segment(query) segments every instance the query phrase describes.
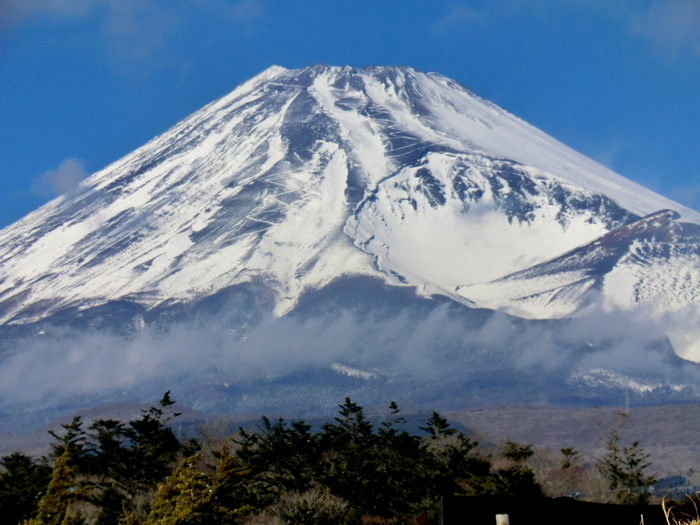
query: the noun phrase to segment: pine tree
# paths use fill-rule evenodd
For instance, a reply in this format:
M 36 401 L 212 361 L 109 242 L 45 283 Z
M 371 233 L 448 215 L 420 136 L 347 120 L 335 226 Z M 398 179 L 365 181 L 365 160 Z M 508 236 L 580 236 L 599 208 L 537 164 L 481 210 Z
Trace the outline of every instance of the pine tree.
M 386 502 L 381 499 L 373 482 L 376 478 L 376 471 L 372 452 L 376 444 L 376 439 L 371 422 L 366 419 L 363 408 L 346 397 L 344 403 L 339 406 L 339 411 L 334 424 L 330 423 L 323 425 L 320 440 L 323 461 L 321 481 L 329 488 L 331 493 L 348 501 L 355 510 L 378 514 L 386 507 Z
M 72 507 L 82 493 L 76 482 L 74 469 L 70 466 L 71 452 L 67 447 L 62 454 L 57 458 L 46 493 L 39 502 L 37 515 L 25 523 L 25 525 L 76 525 L 84 522 Z
M 257 431 L 252 433 L 241 428 L 235 441 L 238 446 L 236 454 L 240 467 L 249 471 L 250 489 L 258 499 L 260 505 L 265 506 L 277 498 L 282 491 L 293 491 L 302 492 L 308 489 L 315 480 L 319 460 L 317 435 L 310 432 L 311 426 L 301 421 L 295 421 L 288 425 L 282 418 L 273 423 L 267 417 L 263 417 Z
M 433 410 L 431 417 L 426 422 L 425 426 L 419 428 L 429 434 L 430 440 L 439 440 L 456 433 L 456 430 L 450 426 L 446 419 L 437 412 Z
M 52 446 L 51 458 L 61 458 L 80 480 L 72 490 L 86 502 L 96 507 L 98 514 L 95 520 L 96 525 L 111 525 L 128 518 L 132 520 L 146 516 L 149 493 L 155 489 L 157 484 L 168 476 L 183 447 L 167 424 L 177 413 L 172 414 L 168 408 L 174 403 L 167 391 L 158 405 L 142 411 L 141 417 L 125 423 L 114 419 L 97 420 L 85 431 L 80 417 L 75 417 L 70 424 L 63 425 L 63 433 L 50 432 L 56 441 Z
M 534 453 L 532 444 L 522 444 L 508 439 L 503 446 L 499 458 L 494 464 L 489 480 L 491 484 L 489 490 L 496 494 L 524 497 L 537 497 L 542 496 L 542 489 L 537 481 L 534 473 L 527 461 Z
M 219 455 L 219 461 L 213 474 L 210 501 L 213 515 L 216 519 L 215 523 L 233 523 L 240 517 L 250 513 L 256 508 L 254 499 L 249 489 L 250 487 L 251 471 L 242 467 L 235 457 L 231 453 L 230 446 L 227 441 Z
M 440 497 L 448 495 L 467 494 L 480 494 L 485 492 L 484 486 L 489 474 L 489 465 L 487 461 L 477 457 L 472 452 L 479 444 L 462 433 L 453 428 L 443 416 L 434 411 L 421 429 L 428 434 L 427 447 L 429 470 L 429 500 L 434 507 Z
M 32 458 L 18 451 L 9 455 L 3 456 L 0 461 L 3 471 L 0 475 L 0 516 L 8 523 L 18 523 L 36 515 L 38 502 L 41 496 L 45 492 L 51 477 L 52 469 L 43 462 L 38 462 Z
M 139 516 L 144 513 L 141 502 L 143 495 L 156 488 L 157 484 L 166 478 L 177 460 L 181 445 L 174 433 L 167 425 L 178 413 L 170 414 L 167 410 L 174 402 L 167 391 L 158 405 L 142 411 L 141 417 L 130 421 L 126 424 L 113 420 L 98 420 L 90 428 L 91 455 L 89 472 L 98 479 L 92 502 L 102 510 L 98 523 L 107 525 L 116 522 L 124 515 Z
M 214 520 L 212 509 L 210 502 L 211 494 L 211 476 L 203 473 L 199 467 L 200 455 L 196 454 L 181 461 L 164 483 L 160 485 L 153 499 L 150 513 L 142 525 L 200 525 L 220 523 Z
M 384 502 L 383 517 L 395 517 L 404 522 L 422 510 L 420 505 L 425 498 L 426 490 L 426 447 L 418 436 L 410 434 L 404 430 L 399 430 L 397 426 L 405 423 L 405 418 L 399 415 L 400 410 L 395 402 L 389 404 L 389 416 L 382 424 L 375 441 L 375 446 L 372 450 L 376 474 L 374 478 L 375 500 Z
M 604 456 L 598 460 L 598 470 L 607 482 L 615 502 L 623 504 L 647 504 L 651 498 L 648 488 L 656 482 L 654 477 L 645 473 L 645 469 L 651 464 L 648 460 L 650 456 L 641 447 L 638 441 L 634 441 L 632 445 L 626 446 L 620 443 L 620 430 L 626 421 L 628 416 L 624 414 L 620 414 L 616 425 L 609 433 L 605 444 L 606 452 Z
M 67 452 L 67 461 L 77 468 L 82 468 L 84 465 L 86 447 L 88 440 L 87 432 L 84 430 L 81 416 L 75 416 L 71 422 L 67 424 L 62 424 L 63 433 L 60 435 L 50 429 L 49 434 L 56 440 L 51 445 L 51 451 L 50 458 L 56 460 Z

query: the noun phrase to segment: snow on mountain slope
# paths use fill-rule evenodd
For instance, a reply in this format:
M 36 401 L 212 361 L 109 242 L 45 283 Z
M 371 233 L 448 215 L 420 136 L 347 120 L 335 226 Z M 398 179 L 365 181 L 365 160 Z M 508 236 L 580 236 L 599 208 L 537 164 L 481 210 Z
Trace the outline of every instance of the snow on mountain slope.
M 449 153 L 428 153 L 417 162 L 404 166 L 393 175 L 383 180 L 369 198 L 362 202 L 345 230 L 366 251 L 376 256 L 378 267 L 403 282 L 414 284 L 430 283 L 445 290 L 461 285 L 484 282 L 530 266 L 578 246 L 620 225 L 634 217 L 607 198 L 561 182 L 543 172 L 508 161 L 473 155 Z
M 2 279 L 0 299 L 6 307 L 5 321 L 23 311 L 14 321 L 28 321 L 71 304 L 86 306 L 124 297 L 151 305 L 170 299 L 181 300 L 206 295 L 261 272 L 281 284 L 280 297 L 297 296 L 302 279 L 313 285 L 346 273 L 373 273 L 365 255 L 353 248 L 341 231 L 347 212 L 344 194 L 346 186 L 346 157 L 331 135 L 305 145 L 306 130 L 316 124 L 303 120 L 314 113 L 304 110 L 309 101 L 301 87 L 292 85 L 280 90 L 270 81 L 284 71 L 275 67 L 189 118 L 165 134 L 85 181 L 75 193 L 59 198 L 0 233 Z M 317 112 L 319 124 L 332 126 Z
M 620 227 L 591 242 L 553 259 L 488 283 L 457 288 L 457 293 L 482 307 L 497 307 L 522 317 L 543 319 L 570 315 L 594 299 L 601 300 L 606 307 L 628 309 L 645 304 L 659 313 L 671 312 L 700 301 L 700 226 L 690 223 L 679 223 L 679 213 L 665 210 Z
M 269 69 L 193 115 L 139 149 L 85 180 L 76 190 L 53 201 L 0 232 L 0 323 L 29 323 L 70 307 L 83 309 L 115 301 L 130 301 L 148 308 L 206 297 L 232 285 L 263 279 L 276 294 L 276 314 L 288 313 L 305 290 L 319 288 L 343 275 L 383 276 L 388 282 L 414 285 L 427 292 L 454 296 L 455 287 L 490 281 L 528 268 L 591 241 L 643 215 L 672 207 L 687 221 L 700 223 L 700 215 L 657 195 L 600 166 L 441 75 L 394 67 L 349 68 L 315 66 L 301 70 Z

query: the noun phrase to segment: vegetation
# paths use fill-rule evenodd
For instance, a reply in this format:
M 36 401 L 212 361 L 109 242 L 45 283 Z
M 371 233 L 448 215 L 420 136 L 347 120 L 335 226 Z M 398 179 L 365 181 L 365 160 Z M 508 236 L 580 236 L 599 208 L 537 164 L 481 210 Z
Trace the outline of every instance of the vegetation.
M 36 460 L 18 453 L 3 458 L 0 476 L 0 512 L 6 523 L 49 524 L 207 525 L 212 524 L 437 524 L 440 498 L 446 495 L 481 495 L 492 494 L 531 497 L 561 495 L 590 474 L 576 449 L 563 448 L 559 458 L 548 463 L 539 459 L 532 445 L 507 441 L 499 448 L 485 449 L 434 411 L 420 429 L 423 435 L 407 432 L 397 404 L 391 402 L 385 421 L 371 423 L 361 406 L 347 398 L 339 406 L 337 417 L 316 429 L 303 421 L 270 420 L 264 416 L 256 429 L 243 429 L 215 446 L 179 440 L 167 424 L 179 414 L 172 410 L 173 401 L 167 392 L 158 405 L 143 411 L 140 417 L 126 423 L 110 419 L 93 421 L 87 428 L 79 417 L 64 425 L 62 433 L 52 433 L 54 440 L 49 457 Z M 602 480 L 609 484 L 609 493 L 620 502 L 644 501 L 651 478 L 644 475 L 648 459 L 636 442 L 630 447 L 621 446 L 617 426 L 607 440 L 607 452 L 597 465 Z
M 620 414 L 617 425 L 610 431 L 606 443 L 606 453 L 598 462 L 598 468 L 601 474 L 608 484 L 612 497 L 613 502 L 624 504 L 645 504 L 649 503 L 651 495 L 648 489 L 656 482 L 655 478 L 646 474 L 645 469 L 650 465 L 648 461 L 649 455 L 643 451 L 638 441 L 634 441 L 631 445 L 625 446 L 620 443 L 619 431 L 628 416 L 624 414 Z
M 688 497 L 690 504 L 693 508 L 693 512 L 691 513 L 684 509 L 680 509 L 680 505 L 669 504 L 664 497 L 662 501 L 662 506 L 666 520 L 668 525 L 700 525 L 700 512 L 698 512 L 698 499 L 700 498 L 696 495 L 695 497 Z

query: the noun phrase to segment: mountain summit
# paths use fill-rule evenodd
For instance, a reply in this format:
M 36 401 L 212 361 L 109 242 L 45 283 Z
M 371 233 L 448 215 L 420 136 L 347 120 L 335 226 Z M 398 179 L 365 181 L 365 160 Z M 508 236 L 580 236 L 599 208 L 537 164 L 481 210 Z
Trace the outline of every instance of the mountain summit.
M 377 282 L 377 290 L 411 291 L 417 300 L 436 301 L 477 311 L 502 311 L 523 319 L 552 319 L 573 317 L 593 306 L 626 310 L 644 307 L 662 316 L 700 304 L 700 215 L 611 172 L 444 76 L 403 67 L 334 67 L 318 65 L 294 71 L 274 66 L 195 113 L 139 149 L 86 179 L 80 186 L 0 231 L 0 324 L 21 334 L 43 331 L 47 326 L 84 324 L 91 328 L 128 326 L 136 332 L 226 298 L 245 297 L 243 309 L 266 308 L 272 319 L 313 310 L 313 296 L 328 297 L 344 283 Z
M 470 288 L 529 268 L 589 242 L 647 214 L 672 207 L 694 222 L 700 222 L 698 215 L 652 193 L 598 165 L 443 76 L 396 67 L 339 68 L 319 65 L 298 71 L 272 67 L 127 156 L 90 177 L 76 191 L 55 200 L 0 232 L 0 322 L 29 323 L 69 308 L 83 309 L 115 301 L 127 301 L 148 308 L 201 298 L 258 277 L 272 283 L 277 314 L 289 312 L 305 289 L 321 287 L 342 275 L 373 275 L 391 282 L 418 286 L 427 293 L 452 294 L 458 288 L 468 304 Z

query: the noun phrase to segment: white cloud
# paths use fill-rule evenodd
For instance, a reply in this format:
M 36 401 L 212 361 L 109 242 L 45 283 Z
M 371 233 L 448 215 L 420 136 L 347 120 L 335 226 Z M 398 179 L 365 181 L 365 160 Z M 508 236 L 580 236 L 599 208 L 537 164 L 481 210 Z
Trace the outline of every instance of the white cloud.
M 469 31 L 471 27 L 496 23 L 505 18 L 512 18 L 526 13 L 541 16 L 547 16 L 551 14 L 553 9 L 576 4 L 582 0 L 568 0 L 556 5 L 552 2 L 545 0 L 493 0 L 480 7 L 475 7 L 469 2 L 452 3 L 448 5 L 444 14 L 431 24 L 429 29 L 435 36 L 441 36 L 454 31 L 464 30 Z M 586 0 L 590 2 L 595 0 Z
M 102 43 L 110 64 L 118 73 L 131 75 L 147 73 L 165 67 L 180 69 L 187 63 L 187 57 L 182 55 L 196 43 L 197 33 L 191 29 L 199 23 L 209 26 L 212 21 L 230 23 L 229 30 L 250 32 L 265 10 L 266 0 L 199 0 L 195 1 L 155 0 L 0 0 L 0 26 L 11 26 L 34 21 L 56 23 L 61 22 L 80 23 L 97 27 L 102 37 Z
M 447 12 L 434 22 L 430 27 L 430 31 L 435 35 L 442 35 L 448 33 L 453 30 L 457 30 L 463 28 L 467 28 L 475 24 L 482 24 L 488 20 L 490 13 L 487 9 L 480 9 L 458 4 L 452 4 L 447 8 Z
M 647 38 L 668 52 L 675 54 L 688 49 L 695 54 L 700 55 L 700 2 L 696 0 L 669 0 L 661 1 L 657 0 L 646 10 L 633 16 L 631 26 L 634 32 Z
M 366 371 L 387 373 L 392 377 L 410 377 L 420 381 L 467 380 L 485 372 L 497 383 L 499 375 L 515 370 L 565 376 L 577 367 L 606 369 L 637 376 L 697 381 L 696 367 L 684 373 L 675 362 L 669 361 L 666 348 L 657 346 L 665 331 L 685 325 L 688 319 L 656 319 L 642 313 L 592 311 L 580 319 L 551 323 L 523 323 L 498 312 L 476 325 L 452 306 L 441 305 L 427 311 L 408 308 L 391 314 L 370 308 L 360 312 L 346 310 L 310 319 L 270 318 L 248 332 L 245 337 L 236 336 L 214 319 L 201 326 L 176 326 L 163 335 L 147 329 L 130 339 L 106 334 L 59 331 L 26 342 L 21 351 L 4 357 L 0 363 L 0 405 L 31 403 L 58 405 L 77 396 L 100 396 L 109 392 L 137 390 L 147 384 L 161 390 L 178 385 L 182 390 L 189 381 L 244 384 L 320 366 L 329 367 L 337 361 Z
M 48 171 L 43 174 L 32 183 L 31 190 L 33 194 L 43 197 L 54 197 L 65 193 L 69 191 L 89 175 L 85 168 L 83 161 L 76 158 L 66 158 L 57 169 Z
M 49 17 L 55 19 L 75 19 L 84 17 L 92 13 L 95 8 L 106 3 L 106 0 L 3 0 L 0 4 L 0 24 L 5 25 L 13 25 L 37 17 Z

